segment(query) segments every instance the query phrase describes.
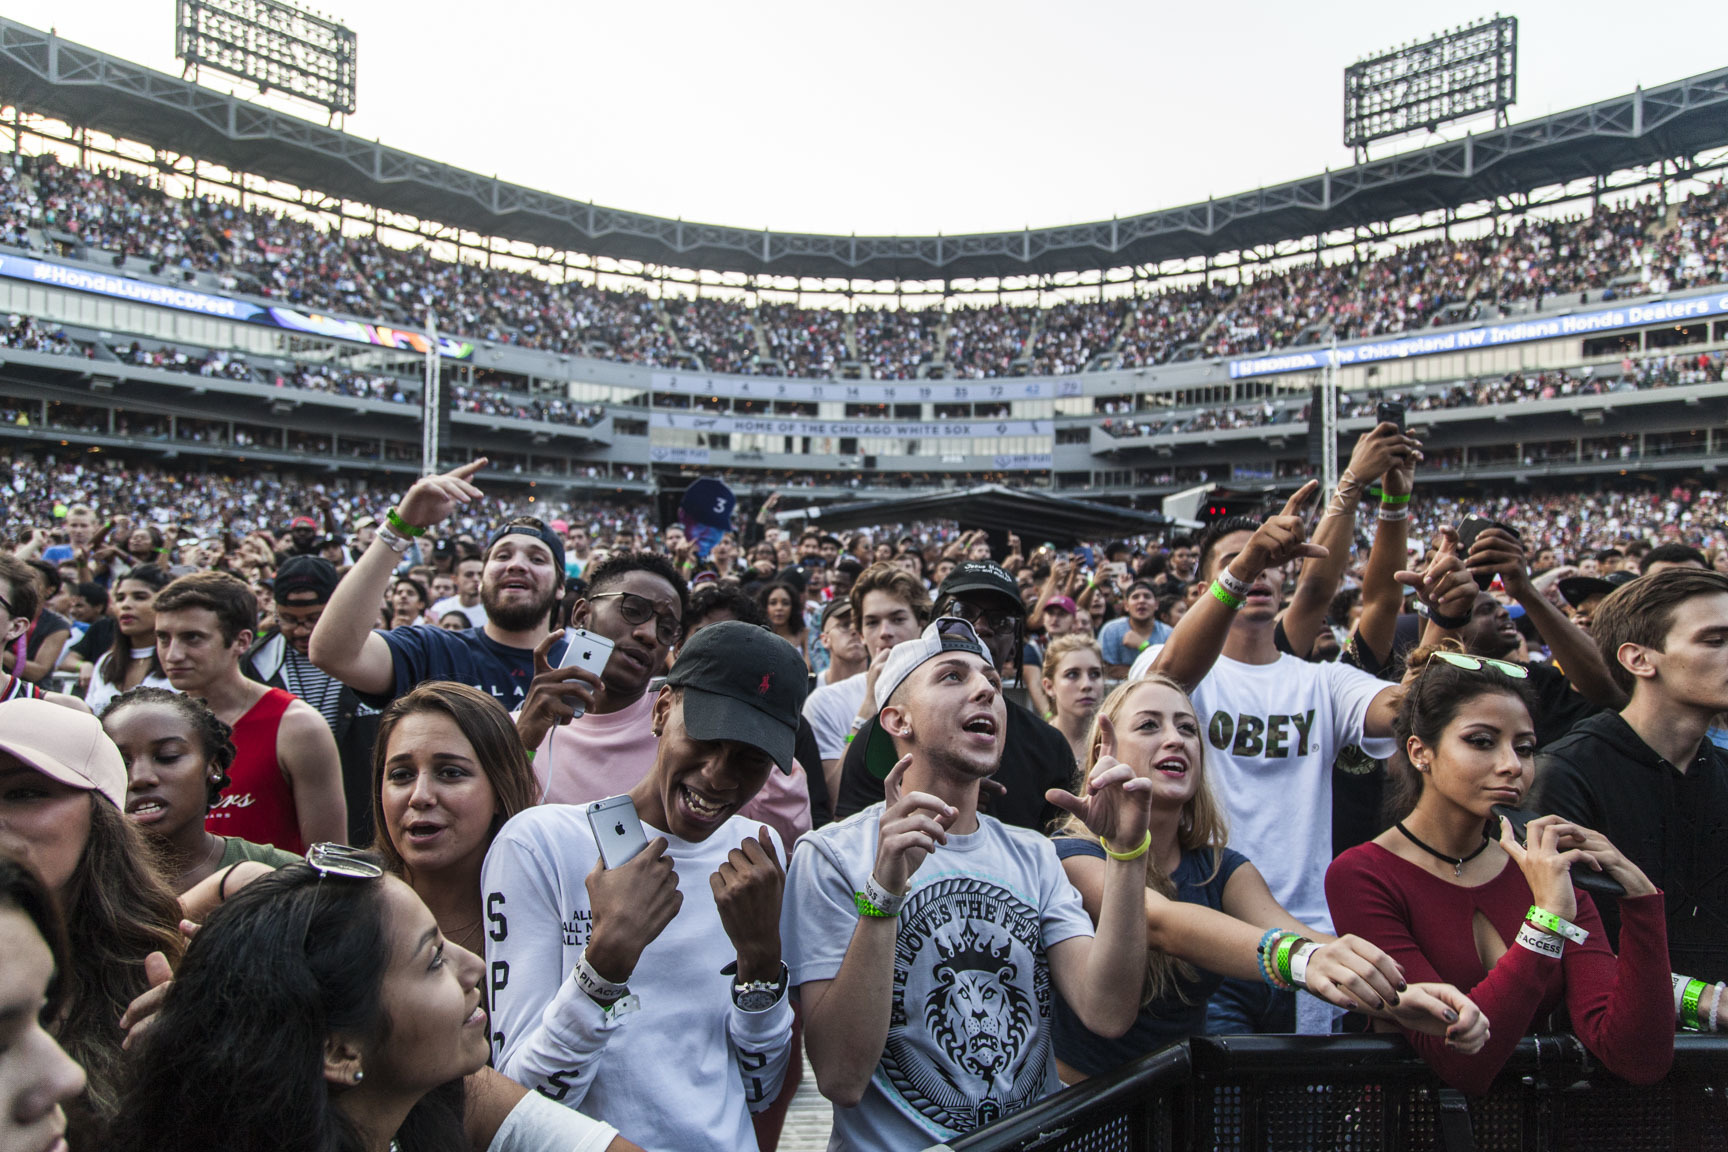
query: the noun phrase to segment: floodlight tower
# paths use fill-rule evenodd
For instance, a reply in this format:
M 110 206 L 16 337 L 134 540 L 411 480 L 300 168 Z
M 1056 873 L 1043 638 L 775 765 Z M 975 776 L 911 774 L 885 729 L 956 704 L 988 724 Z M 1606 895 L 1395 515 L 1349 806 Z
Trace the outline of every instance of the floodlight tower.
M 1367 159 L 1368 143 L 1423 129 L 1435 130 L 1441 125 L 1492 111 L 1498 124 L 1506 124 L 1506 109 L 1516 101 L 1517 18 L 1496 17 L 1355 63 L 1345 70 L 1344 143 L 1353 149 L 1359 163 Z
M 176 55 L 186 61 L 186 71 L 194 80 L 199 67 L 208 67 L 256 85 L 262 94 L 273 90 L 324 108 L 332 125 L 356 109 L 357 37 L 352 30 L 332 20 L 280 0 L 176 0 Z

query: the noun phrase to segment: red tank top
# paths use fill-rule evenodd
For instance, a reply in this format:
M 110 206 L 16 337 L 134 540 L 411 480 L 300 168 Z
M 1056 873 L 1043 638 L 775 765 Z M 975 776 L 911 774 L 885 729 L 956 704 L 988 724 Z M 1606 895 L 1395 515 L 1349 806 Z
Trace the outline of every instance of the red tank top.
M 229 772 L 231 782 L 207 816 L 206 827 L 213 834 L 236 837 L 303 855 L 306 850 L 300 833 L 292 791 L 277 761 L 278 730 L 283 716 L 295 697 L 282 689 L 268 688 L 260 700 L 233 725 L 232 739 L 237 753 Z

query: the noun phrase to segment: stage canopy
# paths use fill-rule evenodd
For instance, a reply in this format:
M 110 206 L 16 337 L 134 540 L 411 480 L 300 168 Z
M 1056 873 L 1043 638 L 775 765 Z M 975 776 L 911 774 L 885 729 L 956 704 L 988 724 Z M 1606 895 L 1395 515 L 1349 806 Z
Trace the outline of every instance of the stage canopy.
M 799 529 L 808 521 L 829 532 L 922 520 L 956 520 L 962 529 L 1017 534 L 1028 549 L 1047 542 L 1060 546 L 1147 534 L 1161 530 L 1169 521 L 1161 515 L 1053 495 L 1042 491 L 991 484 L 955 491 L 938 492 L 900 499 L 860 500 L 837 505 L 817 505 L 778 513 L 776 519 L 784 528 Z

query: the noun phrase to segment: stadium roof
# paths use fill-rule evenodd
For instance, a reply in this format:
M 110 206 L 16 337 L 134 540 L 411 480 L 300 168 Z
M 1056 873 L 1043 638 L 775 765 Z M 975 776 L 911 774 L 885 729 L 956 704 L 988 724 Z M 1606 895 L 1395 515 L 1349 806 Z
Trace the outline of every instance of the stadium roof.
M 863 500 L 837 505 L 820 505 L 779 513 L 776 518 L 781 524 L 807 520 L 831 531 L 926 519 L 955 520 L 963 530 L 983 529 L 1016 533 L 1030 543 L 1048 542 L 1068 547 L 1082 540 L 1098 540 L 1156 532 L 1169 522 L 1163 515 L 1053 495 L 1044 491 L 987 484 L 970 488 L 887 500 Z
M 426 220 L 563 251 L 677 267 L 785 276 L 904 280 L 1005 277 L 1111 268 L 1225 253 L 1476 202 L 1728 146 L 1728 68 L 1567 111 L 1251 192 L 1109 221 L 1019 231 L 945 236 L 869 237 L 787 233 L 672 220 L 573 200 L 433 161 L 160 73 L 0 17 L 0 100 L 14 106 L 242 171 Z

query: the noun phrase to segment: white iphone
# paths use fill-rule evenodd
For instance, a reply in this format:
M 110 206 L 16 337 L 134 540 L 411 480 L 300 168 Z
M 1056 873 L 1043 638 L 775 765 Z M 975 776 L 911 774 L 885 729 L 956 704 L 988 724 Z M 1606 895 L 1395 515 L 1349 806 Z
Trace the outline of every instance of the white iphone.
M 585 809 L 604 867 L 609 870 L 623 865 L 647 847 L 647 837 L 629 795 L 618 795 L 588 804 Z
M 598 676 L 602 675 L 611 657 L 615 645 L 612 640 L 580 628 L 566 629 L 566 648 L 560 667 L 579 666 Z M 579 703 L 574 705 L 576 716 L 581 717 L 586 710 Z

